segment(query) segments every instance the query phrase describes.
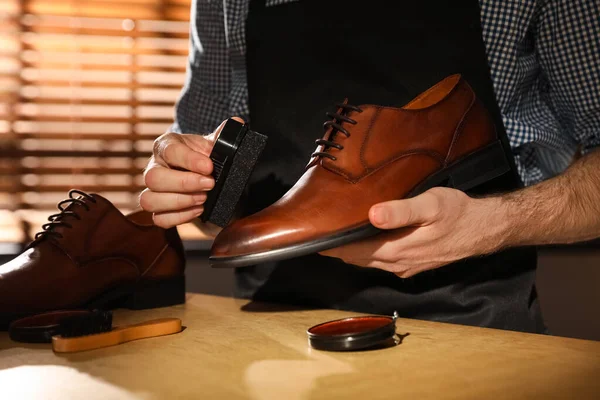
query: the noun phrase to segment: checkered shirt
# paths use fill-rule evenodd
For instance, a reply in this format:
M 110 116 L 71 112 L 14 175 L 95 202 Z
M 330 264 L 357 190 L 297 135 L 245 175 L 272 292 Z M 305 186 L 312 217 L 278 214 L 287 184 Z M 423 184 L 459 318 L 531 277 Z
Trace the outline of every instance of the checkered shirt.
M 559 174 L 567 168 L 577 153 L 585 154 L 600 145 L 600 3 L 596 0 L 480 0 L 483 34 L 496 96 L 521 177 L 527 186 Z M 192 4 L 189 59 L 186 82 L 175 110 L 175 122 L 171 128 L 173 132 L 200 133 L 210 132 L 223 120 L 233 115 L 248 117 L 248 93 L 245 64 L 245 24 L 250 0 L 194 0 Z M 299 0 L 266 0 L 267 7 Z

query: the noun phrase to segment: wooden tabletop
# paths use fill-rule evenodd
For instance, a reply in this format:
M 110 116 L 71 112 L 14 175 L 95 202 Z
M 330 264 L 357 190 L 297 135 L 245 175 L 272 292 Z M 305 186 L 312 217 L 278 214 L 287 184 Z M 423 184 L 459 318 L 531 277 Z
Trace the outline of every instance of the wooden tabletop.
M 382 398 L 415 399 L 600 399 L 600 342 L 588 341 L 403 319 L 397 320 L 397 334 L 406 335 L 400 344 L 391 348 L 350 353 L 336 353 L 314 350 L 309 347 L 305 331 L 314 324 L 355 314 L 329 310 L 286 310 L 234 299 L 202 295 L 189 295 L 185 306 L 143 311 L 115 311 L 115 325 L 163 317 L 180 317 L 187 328 L 180 334 L 129 343 L 109 348 L 67 355 L 55 355 L 48 345 L 28 345 L 11 342 L 5 332 L 0 333 L 0 399 L 239 399 L 378 399 Z

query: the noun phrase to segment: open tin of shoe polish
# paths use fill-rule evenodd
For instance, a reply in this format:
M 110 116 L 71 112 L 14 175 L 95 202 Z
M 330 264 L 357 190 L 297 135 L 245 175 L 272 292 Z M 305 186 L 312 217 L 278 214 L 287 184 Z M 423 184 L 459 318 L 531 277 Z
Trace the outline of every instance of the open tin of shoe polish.
M 363 350 L 383 346 L 393 341 L 396 336 L 396 321 L 398 315 L 395 311 L 393 317 L 383 316 L 369 316 L 353 317 L 331 321 L 316 325 L 306 330 L 311 347 L 319 350 L 334 351 L 350 351 Z

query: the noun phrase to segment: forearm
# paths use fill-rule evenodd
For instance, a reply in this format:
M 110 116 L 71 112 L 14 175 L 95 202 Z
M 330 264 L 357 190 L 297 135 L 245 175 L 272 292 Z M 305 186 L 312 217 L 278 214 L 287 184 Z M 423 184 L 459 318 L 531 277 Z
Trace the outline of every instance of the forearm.
M 493 216 L 491 223 L 499 238 L 497 247 L 570 243 L 594 239 L 600 236 L 600 151 L 598 150 L 578 160 L 563 174 L 534 186 L 495 198 L 483 199 L 488 202 L 489 208 Z

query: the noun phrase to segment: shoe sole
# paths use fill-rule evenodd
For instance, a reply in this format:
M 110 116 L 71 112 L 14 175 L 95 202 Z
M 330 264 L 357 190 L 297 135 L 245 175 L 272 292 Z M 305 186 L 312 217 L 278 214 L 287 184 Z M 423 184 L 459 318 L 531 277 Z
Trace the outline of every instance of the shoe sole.
M 409 193 L 405 198 L 414 197 L 432 188 L 441 186 L 454 188 L 463 191 L 469 190 L 500 176 L 510 171 L 510 166 L 505 154 L 504 149 L 500 141 L 498 140 L 454 163 L 445 169 L 430 176 Z M 248 266 L 262 263 L 279 261 L 315 253 L 344 245 L 362 239 L 373 236 L 383 231 L 370 224 L 366 224 L 336 234 L 283 248 L 252 254 L 229 257 L 209 257 L 209 262 L 212 267 L 219 268 L 234 268 Z
M 149 309 L 172 306 L 185 303 L 185 276 L 178 276 L 169 279 L 155 280 L 143 280 L 135 284 L 123 285 L 110 289 L 90 300 L 80 306 L 69 307 L 69 309 L 100 309 L 104 310 L 120 308 L 125 308 L 133 310 Z M 32 313 L 26 313 L 7 315 L 0 315 L 0 331 L 7 330 L 10 323 L 15 320 L 44 312 L 44 310 Z M 51 309 L 45 312 L 57 310 Z
M 184 275 L 168 279 L 156 280 L 143 280 L 133 285 L 122 285 L 106 292 L 88 302 L 85 308 L 92 309 L 103 309 L 126 308 L 134 310 L 138 310 L 165 307 L 185 303 L 185 277 Z

